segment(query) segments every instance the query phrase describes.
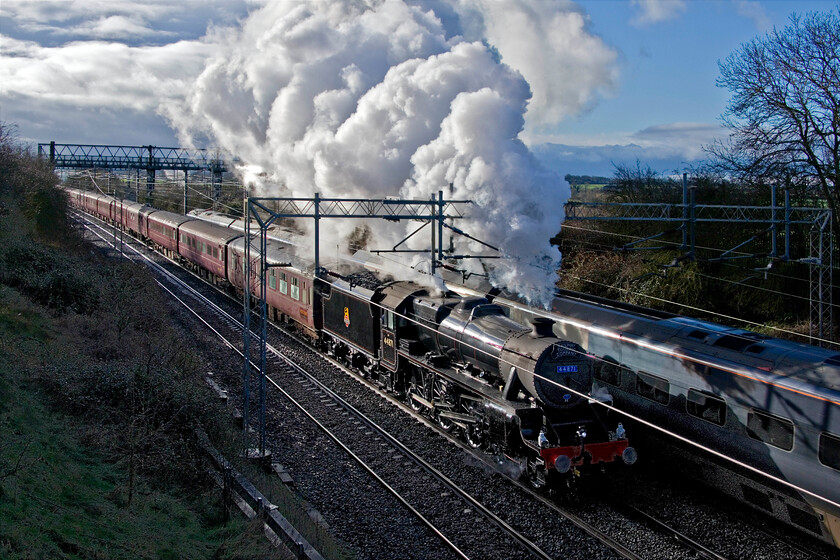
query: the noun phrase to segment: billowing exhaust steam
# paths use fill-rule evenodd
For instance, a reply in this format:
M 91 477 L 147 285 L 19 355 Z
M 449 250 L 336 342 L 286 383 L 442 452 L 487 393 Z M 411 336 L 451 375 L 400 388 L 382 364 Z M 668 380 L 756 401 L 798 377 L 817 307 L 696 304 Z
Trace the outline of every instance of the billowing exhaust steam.
M 508 259 L 494 261 L 492 282 L 517 290 L 532 301 L 548 301 L 561 255 L 549 242 L 563 219 L 563 203 L 568 198 L 568 185 L 557 176 L 542 170 L 520 138 L 527 119 L 535 115 L 559 117 L 578 112 L 598 89 L 611 85 L 609 73 L 602 69 L 612 63 L 611 51 L 585 32 L 583 17 L 566 2 L 276 0 L 251 13 L 238 29 L 218 29 L 207 36 L 219 46 L 183 104 L 167 106 L 164 111 L 186 143 L 216 145 L 245 162 L 246 181 L 253 183 L 252 196 L 392 197 L 427 200 L 443 189 L 446 198 L 474 200 L 467 217 L 453 225 L 474 237 L 498 247 Z M 575 89 L 553 75 L 576 65 L 583 67 L 583 55 L 571 46 L 576 33 L 586 51 L 599 56 L 594 67 L 605 76 L 578 80 Z M 412 224 L 371 223 L 370 249 L 387 249 L 419 226 Z M 322 248 L 347 245 L 347 238 L 359 224 L 357 220 L 332 220 L 322 229 Z M 458 253 L 489 253 L 487 247 L 456 236 L 455 248 Z M 526 77 L 530 72 L 539 84 L 540 107 L 529 107 L 532 92 Z M 413 236 L 407 245 L 416 249 L 429 246 L 429 235 Z M 548 65 L 537 75 L 533 58 L 521 54 L 543 50 L 538 60 Z M 556 34 L 563 34 L 568 53 L 554 53 Z M 507 36 L 500 7 L 505 5 L 511 20 Z M 511 60 L 531 60 L 517 68 L 506 64 L 507 45 Z M 574 91 L 563 107 L 557 91 Z M 478 260 L 466 263 L 478 272 Z

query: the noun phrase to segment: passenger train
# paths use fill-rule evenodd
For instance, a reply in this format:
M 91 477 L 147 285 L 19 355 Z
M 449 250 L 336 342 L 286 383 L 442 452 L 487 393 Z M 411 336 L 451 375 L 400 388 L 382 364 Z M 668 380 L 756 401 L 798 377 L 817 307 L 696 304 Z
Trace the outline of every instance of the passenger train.
M 600 399 L 609 399 L 605 390 L 592 395 L 595 360 L 578 345 L 553 335 L 550 320 L 539 318 L 520 323 L 507 316 L 503 308 L 480 296 L 463 297 L 452 291 L 438 291 L 412 282 L 378 278 L 370 273 L 322 272 L 318 277 L 297 262 L 288 242 L 269 239 L 264 256 L 267 267 L 265 299 L 270 319 L 291 326 L 310 339 L 316 347 L 404 399 L 412 408 L 435 420 L 444 430 L 456 432 L 471 448 L 483 448 L 520 466 L 523 477 L 536 487 L 570 485 L 583 476 L 637 461 L 637 454 L 611 411 L 593 405 Z M 188 265 L 213 282 L 242 290 L 245 285 L 245 239 L 234 219 L 217 217 L 213 223 L 86 191 L 67 189 L 70 204 L 126 229 L 169 256 Z M 262 269 L 258 252 L 251 251 L 249 291 L 259 294 L 260 284 L 255 271 Z
M 840 353 L 680 316 L 573 293 L 558 293 L 548 311 L 532 308 L 510 294 L 480 286 L 466 286 L 460 276 L 447 281 L 450 293 L 436 294 L 409 282 L 366 284 L 356 277 L 325 276 L 316 290 L 311 272 L 288 267 L 269 269 L 267 300 L 273 319 L 294 324 L 328 350 L 395 391 L 403 391 L 412 407 L 425 411 L 447 429 L 458 429 L 469 443 L 521 457 L 526 475 L 536 486 L 599 465 L 635 461 L 636 454 L 616 427 L 619 419 L 636 427 L 655 425 L 663 443 L 693 466 L 696 476 L 749 505 L 834 546 L 840 546 Z M 123 214 L 109 197 L 70 190 L 72 203 L 121 225 L 201 268 L 212 279 L 242 286 L 242 238 L 233 219 L 208 215 L 218 226 L 199 236 L 202 221 L 138 206 Z M 287 262 L 290 254 L 279 239 L 269 245 L 268 263 Z M 397 355 L 396 371 L 390 360 Z

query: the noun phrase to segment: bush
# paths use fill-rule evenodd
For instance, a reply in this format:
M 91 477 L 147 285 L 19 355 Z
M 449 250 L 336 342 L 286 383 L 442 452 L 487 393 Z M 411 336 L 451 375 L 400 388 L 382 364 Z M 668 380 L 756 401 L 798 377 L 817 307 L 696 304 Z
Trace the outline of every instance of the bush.
M 73 259 L 53 248 L 43 246 L 26 239 L 10 240 L 0 248 L 0 282 L 21 291 L 34 301 L 59 313 L 69 310 L 79 313 L 91 313 L 98 308 L 100 298 L 96 283 L 90 277 L 87 271 Z

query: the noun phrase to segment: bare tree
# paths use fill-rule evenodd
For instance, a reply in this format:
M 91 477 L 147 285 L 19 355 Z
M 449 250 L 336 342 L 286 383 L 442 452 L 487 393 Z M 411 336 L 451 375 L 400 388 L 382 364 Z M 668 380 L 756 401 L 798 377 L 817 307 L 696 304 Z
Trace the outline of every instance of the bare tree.
M 678 182 L 653 170 L 649 165 L 642 166 L 639 160 L 636 160 L 635 168 L 629 165 L 613 163 L 614 173 L 608 198 L 610 202 L 633 203 L 675 203 L 680 201 L 681 191 Z
M 840 170 L 840 10 L 833 12 L 816 12 L 803 16 L 792 15 L 789 25 L 744 44 L 719 65 L 721 75 L 717 83 L 731 91 L 733 96 L 722 119 L 731 132 L 729 142 L 719 142 L 707 147 L 719 166 L 739 180 L 759 184 L 773 184 L 796 189 L 800 193 L 825 200 L 834 215 L 834 231 L 839 233 L 837 187 Z

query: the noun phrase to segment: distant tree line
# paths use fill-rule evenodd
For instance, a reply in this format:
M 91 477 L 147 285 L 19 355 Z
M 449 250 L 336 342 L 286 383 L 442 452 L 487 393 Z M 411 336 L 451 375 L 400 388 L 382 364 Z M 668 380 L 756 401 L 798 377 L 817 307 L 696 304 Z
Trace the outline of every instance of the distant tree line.
M 601 176 L 581 175 L 566 174 L 564 178 L 572 187 L 587 184 L 595 184 L 605 185 L 612 182 L 611 178 Z

